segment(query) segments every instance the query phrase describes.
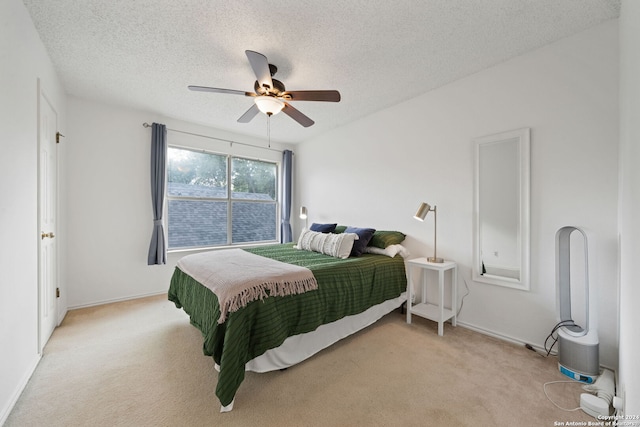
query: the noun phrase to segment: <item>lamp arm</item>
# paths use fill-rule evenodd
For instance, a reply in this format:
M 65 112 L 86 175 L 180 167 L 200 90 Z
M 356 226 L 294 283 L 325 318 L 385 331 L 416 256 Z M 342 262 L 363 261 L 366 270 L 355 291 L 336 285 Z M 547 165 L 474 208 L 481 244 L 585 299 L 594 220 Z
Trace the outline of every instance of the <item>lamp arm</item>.
M 434 212 L 434 260 L 437 260 L 437 206 L 434 206 L 433 210 Z
M 432 258 L 428 258 L 428 261 L 436 263 L 443 263 L 445 259 L 439 258 L 437 256 L 437 206 L 435 206 L 431 209 L 434 213 L 434 255 Z

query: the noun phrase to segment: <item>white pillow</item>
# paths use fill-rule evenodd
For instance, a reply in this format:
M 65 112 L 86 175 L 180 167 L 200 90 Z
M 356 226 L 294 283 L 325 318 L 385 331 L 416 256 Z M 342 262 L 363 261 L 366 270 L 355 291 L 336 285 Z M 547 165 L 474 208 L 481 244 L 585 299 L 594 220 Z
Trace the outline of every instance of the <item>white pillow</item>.
M 399 253 L 403 258 L 407 258 L 410 254 L 406 248 L 400 244 L 396 244 L 394 245 L 390 245 L 383 249 L 371 246 L 367 246 L 365 249 L 366 253 L 385 255 L 393 258 Z
M 304 228 L 301 233 L 296 246 L 293 246 L 297 249 L 317 252 L 338 258 L 344 259 L 348 258 L 351 252 L 354 241 L 359 237 L 354 233 L 343 233 L 337 234 L 316 232 L 305 229 Z

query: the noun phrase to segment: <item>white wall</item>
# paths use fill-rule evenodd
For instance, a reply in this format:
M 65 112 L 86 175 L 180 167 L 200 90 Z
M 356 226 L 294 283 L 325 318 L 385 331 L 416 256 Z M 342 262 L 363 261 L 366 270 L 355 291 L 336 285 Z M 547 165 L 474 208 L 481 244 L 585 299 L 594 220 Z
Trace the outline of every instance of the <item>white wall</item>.
M 423 224 L 410 219 L 421 200 L 439 205 L 439 253 L 460 263 L 460 275 L 469 285 L 471 293 L 465 300 L 461 321 L 496 334 L 541 345 L 555 319 L 553 235 L 561 225 L 580 225 L 597 235 L 595 258 L 600 298 L 601 362 L 616 367 L 617 272 L 616 268 L 617 144 L 617 22 L 610 22 L 363 119 L 296 148 L 295 166 L 298 177 L 294 213 L 301 204 L 309 208 L 311 221 L 332 221 L 408 232 L 407 244 L 416 256 L 431 253 L 431 223 Z M 0 1 L 0 88 L 0 127 L 3 131 L 0 190 L 0 269 L 3 273 L 0 316 L 0 425 L 37 362 L 37 77 L 58 108 L 60 129 L 67 137 L 60 148 L 60 223 L 62 308 L 88 305 L 166 291 L 174 264 L 182 254 L 170 254 L 167 266 L 146 266 L 146 256 L 151 229 L 151 205 L 148 179 L 150 130 L 142 127 L 141 122 L 161 121 L 172 127 L 250 143 L 264 143 L 150 114 L 72 98 L 68 104 L 54 70 L 24 6 L 19 0 Z M 471 282 L 472 138 L 525 126 L 532 127 L 532 290 L 524 292 Z M 621 73 L 621 171 L 620 204 L 621 285 L 620 376 L 627 395 L 627 413 L 640 414 L 638 351 L 638 314 L 634 302 L 640 299 L 632 265 L 638 258 L 638 225 L 632 213 L 638 210 L 638 122 L 640 92 L 638 51 L 640 4 L 624 0 L 621 17 L 622 66 Z M 215 151 L 216 141 L 175 137 L 170 143 L 200 144 Z M 265 159 L 265 151 L 235 148 L 237 153 Z M 298 233 L 302 223 L 291 217 Z
M 597 274 L 591 280 L 599 290 L 601 364 L 617 367 L 617 267 L 618 67 L 618 21 L 611 21 L 374 114 L 301 145 L 298 149 L 296 206 L 308 206 L 311 222 L 335 221 L 341 224 L 400 230 L 408 234 L 407 243 L 414 256 L 432 255 L 433 219 L 421 223 L 411 218 L 421 201 L 438 206 L 438 255 L 459 262 L 459 296 L 464 294 L 464 279 L 470 288 L 460 319 L 464 324 L 508 338 L 541 346 L 556 321 L 555 304 L 555 232 L 564 225 L 583 226 L 597 237 L 590 247 Z M 531 268 L 531 292 L 471 282 L 472 245 L 473 165 L 472 139 L 481 136 L 521 128 L 531 127 Z
M 59 130 L 65 133 L 65 96 L 48 56 L 21 0 L 5 0 L 0 3 L 0 87 L 2 91 L 0 98 L 0 129 L 2 130 L 0 164 L 0 267 L 2 273 L 0 307 L 0 426 L 5 419 L 38 362 L 38 261 L 37 170 L 38 77 L 42 87 L 57 110 Z
M 626 402 L 625 413 L 631 415 L 640 415 L 640 364 L 637 359 L 640 352 L 640 311 L 637 306 L 640 299 L 640 287 L 638 283 L 637 263 L 640 258 L 640 225 L 638 221 L 638 214 L 640 208 L 640 132 L 640 3 L 634 0 L 623 0 L 620 19 L 620 53 L 621 57 L 620 106 L 620 218 L 620 250 L 621 254 L 620 295 L 620 342 L 619 395 L 624 393 Z
M 144 122 L 165 123 L 169 129 L 176 129 L 255 145 L 266 146 L 265 142 L 170 119 L 148 112 L 128 109 L 69 97 L 69 131 L 66 140 L 68 153 L 66 169 L 67 217 L 69 225 L 67 245 L 68 265 L 69 308 L 73 308 L 166 292 L 176 261 L 186 253 L 169 254 L 166 266 L 147 266 L 147 256 L 152 230 L 153 216 L 150 185 L 150 148 L 151 130 L 142 126 Z M 228 151 L 232 153 L 257 158 L 281 161 L 281 152 L 249 148 L 234 144 L 231 149 L 227 143 L 169 131 L 167 138 L 169 144 L 197 147 L 214 151 Z M 273 148 L 284 149 L 274 143 Z

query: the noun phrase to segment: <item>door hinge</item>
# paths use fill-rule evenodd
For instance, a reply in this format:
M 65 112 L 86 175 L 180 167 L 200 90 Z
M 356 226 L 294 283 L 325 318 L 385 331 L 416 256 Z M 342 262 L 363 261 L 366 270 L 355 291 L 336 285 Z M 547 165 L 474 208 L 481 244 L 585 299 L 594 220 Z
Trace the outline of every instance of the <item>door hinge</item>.
M 56 132 L 56 143 L 60 143 L 60 137 L 65 137 L 64 135 L 59 132 Z
M 60 288 L 57 287 L 56 290 L 56 298 L 59 298 L 60 296 Z

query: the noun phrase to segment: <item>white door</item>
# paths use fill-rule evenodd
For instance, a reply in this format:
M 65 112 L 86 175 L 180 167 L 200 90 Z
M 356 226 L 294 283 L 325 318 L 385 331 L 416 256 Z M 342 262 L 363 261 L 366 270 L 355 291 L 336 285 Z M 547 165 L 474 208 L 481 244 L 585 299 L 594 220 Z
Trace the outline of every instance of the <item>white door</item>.
M 57 298 L 56 291 L 57 287 L 56 234 L 56 217 L 57 205 L 56 201 L 57 171 L 56 137 L 57 127 L 57 115 L 54 109 L 42 91 L 40 91 L 38 140 L 39 148 L 38 164 L 39 172 L 39 198 L 38 202 L 39 210 L 39 315 L 39 350 L 42 351 L 57 324 Z

